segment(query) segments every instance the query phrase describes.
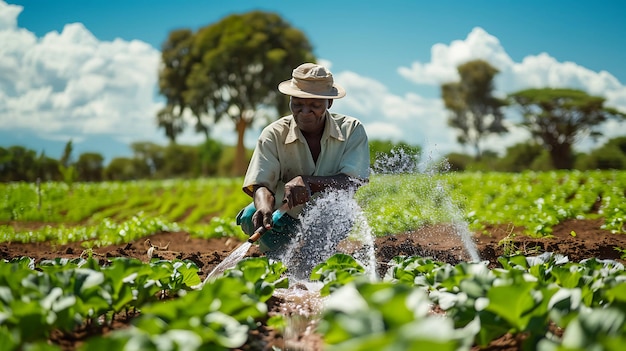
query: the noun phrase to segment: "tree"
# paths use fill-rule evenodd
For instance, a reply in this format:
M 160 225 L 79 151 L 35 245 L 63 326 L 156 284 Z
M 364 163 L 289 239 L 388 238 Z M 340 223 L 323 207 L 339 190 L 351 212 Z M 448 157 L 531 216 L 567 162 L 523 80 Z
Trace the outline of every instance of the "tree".
M 0 181 L 32 181 L 36 179 L 37 157 L 37 153 L 33 150 L 28 149 L 22 146 L 10 146 L 8 149 L 0 148 Z
M 484 60 L 474 60 L 458 66 L 458 72 L 461 78 L 460 82 L 444 83 L 441 88 L 442 97 L 446 108 L 451 112 L 448 121 L 450 126 L 459 130 L 458 140 L 461 145 L 470 144 L 474 149 L 476 159 L 480 159 L 481 155 L 480 141 L 489 134 L 501 134 L 508 131 L 503 124 L 503 114 L 500 109 L 505 106 L 506 102 L 493 96 L 493 79 L 499 71 Z
M 576 165 L 578 169 L 626 169 L 626 136 L 614 138 L 608 141 L 602 146 L 594 150 L 589 154 L 576 159 Z
M 103 169 L 104 171 L 103 163 L 104 159 L 102 155 L 98 153 L 84 153 L 79 156 L 78 162 L 77 160 L 76 165 L 76 169 L 78 174 L 78 178 L 82 181 L 96 181 L 94 182 L 102 181 L 103 177 Z
M 201 174 L 205 176 L 213 176 L 218 174 L 219 166 L 219 162 L 224 150 L 224 146 L 219 142 L 213 139 L 209 139 L 203 144 L 198 146 L 198 160 Z
M 163 128 L 167 137 L 175 144 L 177 136 L 184 131 L 185 124 L 183 118 L 183 113 L 186 106 L 184 94 L 187 89 L 187 79 L 191 70 L 192 58 L 190 54 L 193 37 L 192 31 L 188 29 L 183 29 L 170 32 L 168 39 L 162 44 L 162 63 L 159 73 L 159 91 L 166 99 L 166 106 L 157 113 L 157 121 L 159 128 Z
M 454 172 L 463 171 L 467 170 L 474 160 L 472 156 L 461 153 L 453 152 L 446 155 L 444 159 L 448 166 L 448 170 Z
M 508 95 L 511 102 L 520 110 L 523 117 L 522 126 L 529 130 L 532 136 L 548 150 L 553 166 L 557 169 L 572 169 L 574 161 L 572 146 L 583 137 L 590 136 L 595 139 L 603 134 L 596 129 L 599 125 L 612 118 L 626 118 L 625 114 L 613 108 L 604 106 L 605 99 L 601 97 L 591 96 L 584 91 L 572 89 L 541 88 L 524 90 Z
M 60 164 L 58 160 L 48 157 L 44 154 L 46 153 L 42 151 L 39 155 L 37 161 L 37 178 L 43 181 L 56 181 L 61 180 L 61 175 L 59 171 L 59 166 Z
M 105 169 L 104 173 L 106 180 L 117 181 L 122 181 L 135 180 L 145 178 L 149 171 L 146 164 L 134 159 L 123 157 L 113 158 Z
M 165 162 L 165 151 L 163 146 L 150 142 L 133 142 L 131 145 L 135 162 L 142 165 L 134 168 L 139 173 L 135 176 L 141 177 L 140 178 L 153 176 L 163 169 Z
M 163 178 L 187 178 L 197 176 L 199 172 L 199 166 L 198 147 L 185 145 L 169 144 L 164 150 L 164 163 L 163 167 L 159 172 L 159 176 Z
M 184 130 L 185 125 L 184 120 L 182 116 L 182 111 L 181 114 L 174 114 L 174 107 L 170 105 L 166 105 L 166 106 L 157 112 L 157 124 L 159 128 L 163 128 L 165 132 L 166 137 L 170 140 L 171 143 L 176 143 L 177 138 Z
M 196 118 L 196 131 L 203 132 L 208 140 L 208 127 L 226 117 L 234 121 L 237 139 L 234 175 L 244 174 L 246 165 L 244 141 L 245 132 L 257 117 L 265 115 L 263 111 L 274 110 L 282 113 L 287 111 L 287 98 L 277 91 L 277 85 L 291 75 L 292 69 L 304 62 L 314 62 L 311 45 L 305 35 L 300 31 L 292 27 L 277 14 L 255 11 L 247 13 L 231 15 L 214 24 L 202 28 L 194 35 L 189 50 L 189 61 L 183 61 L 187 38 L 182 34 L 175 51 L 180 54 L 180 70 L 174 75 L 167 75 L 168 79 L 159 80 L 165 85 L 161 87 L 161 91 L 169 91 L 171 98 L 168 102 L 179 111 L 189 109 Z M 182 101 L 178 96 L 178 89 L 164 90 L 170 85 L 179 84 L 178 75 L 186 77 Z M 178 69 L 174 65 L 163 66 L 174 71 Z M 170 35 L 170 42 L 174 42 Z
M 521 172 L 525 170 L 531 169 L 531 166 L 536 159 L 545 151 L 542 146 L 535 142 L 525 142 L 516 144 L 508 147 L 506 153 L 498 163 L 498 170 L 512 172 Z

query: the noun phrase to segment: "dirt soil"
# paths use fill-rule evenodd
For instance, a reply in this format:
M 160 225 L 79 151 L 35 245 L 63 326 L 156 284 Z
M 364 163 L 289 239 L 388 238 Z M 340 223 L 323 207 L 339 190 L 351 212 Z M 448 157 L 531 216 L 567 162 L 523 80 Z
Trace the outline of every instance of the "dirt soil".
M 626 234 L 613 234 L 600 228 L 603 220 L 571 220 L 553 227 L 553 238 L 535 239 L 522 235 L 522 228 L 515 228 L 511 225 L 490 226 L 480 233 L 474 233 L 471 239 L 475 244 L 481 260 L 489 261 L 490 267 L 499 267 L 497 258 L 504 254 L 518 252 L 527 255 L 537 255 L 543 252 L 561 253 L 574 262 L 589 258 L 613 259 L 626 264 L 617 248 L 626 250 Z M 150 243 L 146 242 L 146 238 L 120 246 L 110 246 L 94 249 L 94 254 L 104 259 L 111 257 L 133 257 L 148 262 L 147 252 L 150 244 L 157 247 L 153 256 L 165 259 L 176 259 L 191 260 L 199 266 L 202 279 L 234 249 L 241 243 L 232 238 L 206 239 L 193 238 L 186 232 L 157 233 L 149 237 Z M 437 260 L 454 264 L 471 259 L 461 240 L 451 227 L 435 226 L 423 228 L 415 232 L 377 238 L 375 244 L 379 275 L 383 277 L 389 260 L 398 255 L 431 257 Z M 268 301 L 269 315 L 278 313 L 289 316 L 305 316 L 301 327 L 284 334 L 263 324 L 256 330 L 251 331 L 247 343 L 238 350 L 272 350 L 273 346 L 285 350 L 300 350 L 315 351 L 324 349 L 322 337 L 314 333 L 314 319 L 302 311 L 302 303 L 292 304 L 284 294 L 277 294 Z M 28 244 L 12 243 L 0 243 L 0 260 L 26 256 L 39 260 L 61 257 L 76 258 L 84 252 L 79 242 L 65 245 L 53 245 L 49 243 Z M 77 328 L 72 334 L 53 332 L 49 340 L 66 350 L 74 350 L 85 340 L 95 334 L 105 334 L 113 330 L 127 327 L 135 316 L 129 315 L 118 318 L 112 328 L 96 329 Z M 484 348 L 474 348 L 471 350 L 511 351 L 520 350 L 524 335 L 506 335 Z M 261 256 L 260 252 L 253 245 L 247 256 Z M 304 306 L 312 315 L 319 306 Z M 306 298 L 308 302 L 315 298 Z

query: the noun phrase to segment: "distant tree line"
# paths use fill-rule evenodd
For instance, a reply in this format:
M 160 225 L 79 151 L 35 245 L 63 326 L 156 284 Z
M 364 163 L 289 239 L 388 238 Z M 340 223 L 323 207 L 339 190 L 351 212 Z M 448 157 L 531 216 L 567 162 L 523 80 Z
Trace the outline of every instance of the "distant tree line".
M 211 139 L 199 145 L 185 145 L 171 144 L 164 146 L 149 142 L 137 142 L 132 144 L 133 156 L 113 158 L 106 166 L 102 154 L 92 152 L 82 153 L 75 160 L 72 156 L 72 142 L 68 142 L 60 158 L 56 159 L 21 146 L 0 147 L 0 181 L 62 181 L 67 183 L 78 182 L 123 181 L 149 179 L 193 178 L 204 177 L 226 177 L 231 175 L 235 154 L 235 147 Z M 443 160 L 434 160 L 450 171 L 486 171 L 519 172 L 527 170 L 545 171 L 557 169 L 553 165 L 548 151 L 537 143 L 531 141 L 510 146 L 503 156 L 491 151 L 484 151 L 480 160 L 469 154 L 455 153 L 447 154 Z M 419 171 L 418 164 L 423 161 L 422 148 L 418 146 L 405 143 L 379 140 L 370 140 L 370 161 L 374 173 L 407 173 Z M 574 169 L 580 170 L 605 169 L 626 170 L 626 136 L 612 139 L 598 148 L 586 153 L 574 153 Z M 246 150 L 246 158 L 248 162 L 252 151 Z
M 543 171 L 562 169 L 554 166 L 550 151 L 535 141 L 530 141 L 508 146 L 504 155 L 500 156 L 494 151 L 484 151 L 481 158 L 477 159 L 471 155 L 460 153 L 451 153 L 445 156 L 451 171 L 485 171 L 520 172 L 528 170 Z M 585 170 L 592 170 L 596 169 L 605 170 L 626 170 L 626 136 L 611 139 L 601 146 L 592 150 L 588 153 L 573 153 L 571 157 L 572 166 L 566 169 Z
M 43 153 L 28 149 L 22 146 L 0 147 L 0 181 L 34 181 L 38 179 L 44 181 L 63 181 L 69 183 L 76 181 L 88 182 L 137 180 L 142 179 L 194 178 L 199 177 L 226 176 L 230 174 L 234 157 L 234 149 L 214 140 L 210 139 L 199 145 L 187 145 L 171 144 L 164 146 L 149 142 L 137 142 L 132 144 L 133 155 L 129 157 L 118 157 L 111 160 L 108 165 L 104 165 L 104 157 L 98 153 L 89 152 L 80 154 L 76 160 L 72 156 L 72 141 L 67 143 L 62 156 L 58 159 L 52 158 Z
M 235 148 L 212 139 L 209 139 L 200 145 L 182 145 L 171 143 L 165 146 L 149 142 L 136 142 L 130 145 L 133 152 L 133 157 L 119 157 L 112 159 L 106 166 L 102 154 L 90 152 L 80 154 L 76 160 L 72 157 L 73 147 L 72 141 L 68 141 L 59 159 L 52 158 L 43 153 L 20 146 L 0 147 L 0 181 L 62 181 L 68 183 L 77 182 L 122 181 L 148 179 L 192 178 L 203 177 L 226 177 L 232 175 L 232 167 L 235 157 Z M 370 157 L 372 164 L 378 159 L 392 154 L 393 150 L 404 150 L 408 158 L 417 162 L 421 148 L 401 142 L 397 143 L 390 141 L 370 141 Z M 246 150 L 246 163 L 250 158 L 253 150 Z
M 0 147 L 0 182 L 19 181 L 62 181 L 67 183 L 78 182 L 120 181 L 147 179 L 194 178 L 203 177 L 225 177 L 232 176 L 232 167 L 235 157 L 235 147 L 210 139 L 199 145 L 182 145 L 171 143 L 165 146 L 149 142 L 136 142 L 130 145 L 133 152 L 133 157 L 116 157 L 105 165 L 103 156 L 99 153 L 87 152 L 80 154 L 76 160 L 72 155 L 73 149 L 72 140 L 68 141 L 61 156 L 57 159 L 19 145 L 6 148 Z M 407 144 L 403 142 L 397 143 L 391 141 L 373 140 L 370 144 L 370 159 L 373 165 L 377 159 L 385 158 L 400 150 L 405 154 L 404 163 L 408 160 L 415 163 L 419 161 L 420 147 Z M 246 150 L 246 164 L 250 159 L 253 150 Z

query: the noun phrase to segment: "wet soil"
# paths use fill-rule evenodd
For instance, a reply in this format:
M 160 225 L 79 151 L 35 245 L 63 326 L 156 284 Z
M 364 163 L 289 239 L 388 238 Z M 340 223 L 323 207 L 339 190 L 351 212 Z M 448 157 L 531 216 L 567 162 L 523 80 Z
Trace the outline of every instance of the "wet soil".
M 570 261 L 576 262 L 588 258 L 613 259 L 626 264 L 617 248 L 626 250 L 626 234 L 613 234 L 600 228 L 603 220 L 570 220 L 554 227 L 552 237 L 538 239 L 522 235 L 523 228 L 516 228 L 511 225 L 488 226 L 480 233 L 470 233 L 471 240 L 475 245 L 481 261 L 489 261 L 490 267 L 498 267 L 498 257 L 507 254 L 520 253 L 526 255 L 537 255 L 547 251 L 567 255 Z M 174 259 L 191 260 L 199 266 L 202 279 L 233 250 L 241 243 L 232 238 L 198 239 L 184 232 L 170 232 L 157 234 L 124 245 L 95 248 L 93 254 L 105 259 L 109 257 L 133 257 L 149 262 L 148 249 L 153 245 L 152 256 L 170 260 Z M 422 228 L 414 232 L 380 237 L 375 240 L 375 248 L 378 274 L 383 277 L 389 260 L 398 255 L 431 257 L 436 260 L 454 264 L 471 259 L 461 239 L 452 227 L 439 225 Z M 287 338 L 278 331 L 262 324 L 258 329 L 251 331 L 248 342 L 238 350 L 272 350 L 273 346 L 282 349 L 323 350 L 323 339 L 309 328 L 303 328 Z M 57 245 L 49 243 L 24 244 L 18 243 L 0 243 L 0 259 L 10 259 L 24 256 L 33 257 L 36 261 L 61 257 L 75 258 L 85 254 L 80 243 Z M 75 350 L 81 342 L 96 334 L 105 334 L 113 330 L 127 327 L 135 316 L 129 315 L 118 319 L 109 329 L 79 328 L 73 333 L 52 333 L 50 341 L 59 345 L 65 350 Z M 473 350 L 509 351 L 520 350 L 524 335 L 506 335 L 484 348 L 474 348 Z M 307 313 L 291 310 L 283 295 L 277 294 L 268 301 L 269 316 L 276 314 L 303 316 Z M 257 257 L 262 255 L 254 245 L 248 252 L 247 256 Z M 314 307 L 308 307 L 313 314 Z

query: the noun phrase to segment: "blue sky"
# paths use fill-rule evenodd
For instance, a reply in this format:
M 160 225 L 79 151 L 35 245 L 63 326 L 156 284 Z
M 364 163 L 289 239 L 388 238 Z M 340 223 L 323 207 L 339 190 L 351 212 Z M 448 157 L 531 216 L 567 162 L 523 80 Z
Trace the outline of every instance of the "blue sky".
M 57 158 L 69 137 L 74 141 L 77 152 L 96 151 L 108 157 L 127 156 L 130 151 L 126 145 L 133 141 L 166 142 L 154 125 L 154 114 L 162 102 L 155 94 L 159 48 L 171 30 L 181 28 L 195 29 L 215 22 L 229 14 L 257 10 L 276 12 L 293 26 L 303 31 L 313 44 L 316 56 L 330 66 L 338 82 L 346 88 L 348 95 L 333 106 L 333 111 L 352 115 L 362 120 L 371 138 L 404 141 L 440 152 L 465 151 L 456 143 L 454 131 L 446 127 L 444 110 L 439 99 L 439 84 L 455 79 L 455 69 L 458 64 L 473 58 L 486 59 L 502 71 L 496 82 L 497 93 L 502 94 L 529 87 L 560 86 L 584 89 L 591 94 L 605 96 L 608 104 L 626 111 L 626 20 L 626 3 L 621 1 L 323 1 L 312 2 L 290 1 L 85 1 L 0 0 L 0 42 L 10 43 L 0 54 L 0 100 L 0 146 L 23 144 Z M 528 139 L 524 131 L 512 126 L 512 132 L 504 137 L 487 139 L 485 147 L 502 152 L 506 146 Z M 226 142 L 234 142 L 235 133 L 228 124 L 214 132 Z M 626 134 L 624 123 L 606 126 L 610 136 Z M 262 124 L 247 132 L 246 144 L 252 148 Z M 182 142 L 198 143 L 201 137 L 189 133 Z M 583 150 L 595 145 L 584 141 L 580 146 Z M 115 68 L 120 62 L 127 67 L 119 71 Z

